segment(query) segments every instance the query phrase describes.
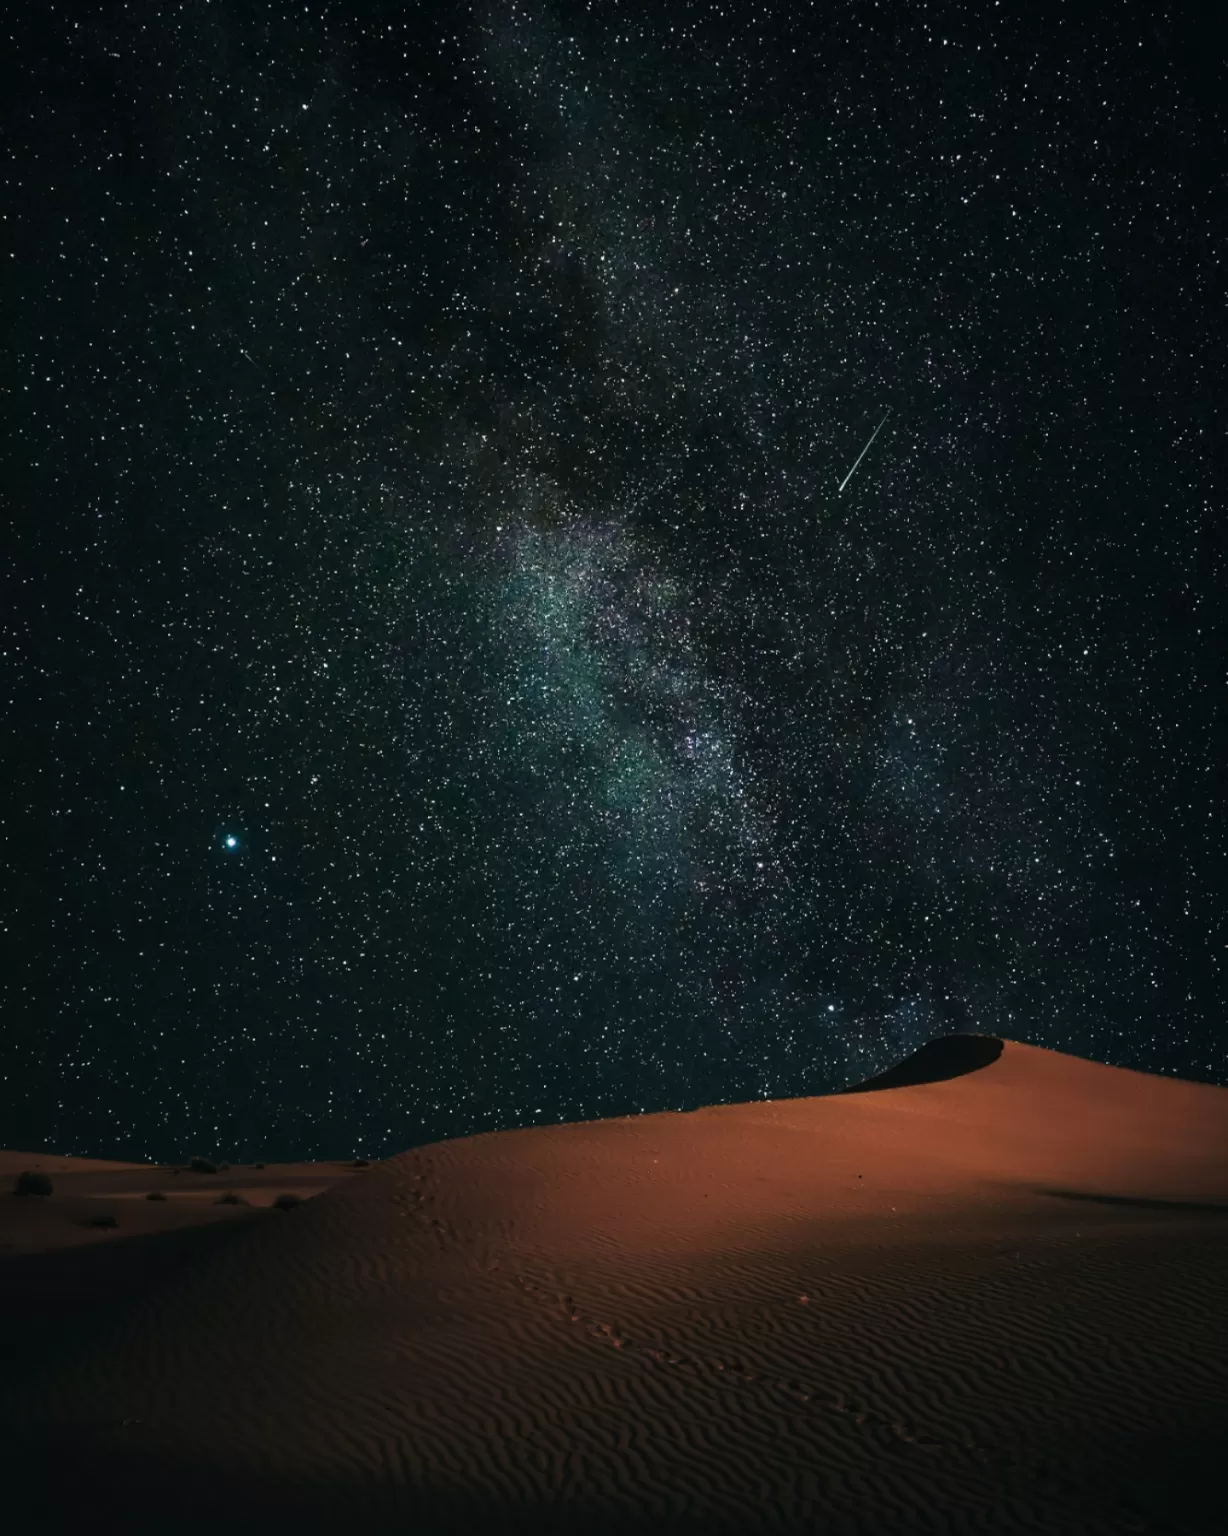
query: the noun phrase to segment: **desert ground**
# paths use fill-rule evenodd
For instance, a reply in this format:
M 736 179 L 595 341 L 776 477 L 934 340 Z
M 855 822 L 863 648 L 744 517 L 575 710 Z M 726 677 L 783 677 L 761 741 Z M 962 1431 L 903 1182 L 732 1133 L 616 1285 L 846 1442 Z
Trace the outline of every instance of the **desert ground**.
M 0 1362 L 0 1435 L 6 1530 L 393 1532 L 833 1532 L 1220 1533 L 1228 1529 L 1228 1090 L 1114 1069 L 1022 1044 L 965 1035 L 938 1041 L 858 1092 L 487 1134 L 423 1147 L 361 1169 L 345 1161 L 203 1171 L 0 1152 L 0 1292 L 6 1324 Z M 50 1196 L 7 1193 L 25 1170 L 50 1176 Z

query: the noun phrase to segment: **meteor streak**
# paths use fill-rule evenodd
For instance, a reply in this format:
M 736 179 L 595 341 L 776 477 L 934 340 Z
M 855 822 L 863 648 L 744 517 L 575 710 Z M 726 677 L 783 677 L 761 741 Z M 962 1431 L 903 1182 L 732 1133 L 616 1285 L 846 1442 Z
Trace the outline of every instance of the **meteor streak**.
M 838 488 L 838 493 L 842 492 L 858 466 L 866 454 L 893 409 L 889 406 L 872 434 L 869 440 L 857 458 Z

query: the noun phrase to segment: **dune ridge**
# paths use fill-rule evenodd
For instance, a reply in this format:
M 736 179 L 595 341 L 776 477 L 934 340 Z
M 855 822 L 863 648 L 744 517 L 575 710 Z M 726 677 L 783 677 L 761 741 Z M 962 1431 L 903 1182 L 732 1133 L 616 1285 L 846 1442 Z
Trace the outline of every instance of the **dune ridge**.
M 968 1034 L 938 1036 L 881 1074 L 844 1089 L 844 1093 L 860 1093 L 947 1080 L 979 1070 L 999 1059 L 1005 1047 L 1005 1042 L 997 1037 Z
M 44 1362 L 0 1396 L 0 1420 L 28 1489 L 72 1427 L 77 1467 L 100 1519 L 132 1517 L 133 1488 L 156 1519 L 266 1527 L 272 1511 L 292 1512 L 302 1528 L 417 1531 L 540 1530 L 1202 1532 L 1215 1456 L 1228 1425 L 1228 1329 L 1221 1300 L 1228 1257 L 1228 1090 L 1126 1072 L 1008 1041 L 968 1048 L 966 1036 L 853 1093 L 489 1134 L 415 1149 L 332 1185 L 293 1213 L 262 1212 L 136 1302 L 89 1346 Z M 67 1493 L 50 1488 L 44 1517 L 62 1515 Z

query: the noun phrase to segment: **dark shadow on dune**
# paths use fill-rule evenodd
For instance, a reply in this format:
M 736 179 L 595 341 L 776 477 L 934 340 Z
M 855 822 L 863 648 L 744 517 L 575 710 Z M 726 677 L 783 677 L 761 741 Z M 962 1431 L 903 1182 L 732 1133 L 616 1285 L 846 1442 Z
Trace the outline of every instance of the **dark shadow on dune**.
M 999 1059 L 1005 1044 L 1000 1038 L 977 1035 L 949 1035 L 930 1041 L 913 1054 L 878 1076 L 842 1090 L 846 1094 L 877 1091 L 949 1080 L 981 1070 Z
M 626 1510 L 612 1511 L 596 1499 L 579 1497 L 567 1508 L 530 1499 L 516 1507 L 487 1500 L 395 1492 L 370 1477 L 363 1483 L 322 1478 L 297 1485 L 276 1479 L 167 1462 L 138 1448 L 139 1426 L 88 1424 L 13 1428 L 0 1421 L 0 1473 L 7 1501 L 16 1502 L 35 1520 L 27 1529 L 86 1531 L 104 1536 L 219 1536 L 266 1536 L 273 1531 L 292 1531 L 295 1536 L 512 1536 L 625 1536 L 632 1530 L 659 1536 L 738 1536 L 742 1526 L 705 1517 L 636 1518 Z M 768 1510 L 752 1524 L 755 1531 L 794 1536 L 792 1525 L 773 1526 Z M 796 1534 L 814 1532 L 809 1521 Z
M 1107 1463 L 1096 1466 L 1100 1486 L 1111 1486 L 1121 1506 L 1135 1511 L 1139 1518 L 1132 1528 L 1156 1536 L 1220 1536 L 1228 1527 L 1228 1502 L 1222 1473 L 1223 1449 L 1228 1440 L 1228 1410 L 1222 1407 L 1202 1415 L 1191 1415 L 1188 1420 L 1165 1433 L 1123 1437 L 1114 1447 Z
M 1189 1213 L 1228 1215 L 1228 1205 L 1223 1204 L 1116 1195 L 1060 1189 L 1041 1189 L 1039 1193 L 1058 1199 L 1145 1210 L 1160 1210 Z
M 814 1512 L 792 1518 L 764 1503 L 749 1520 L 641 1515 L 609 1510 L 598 1499 L 578 1498 L 569 1506 L 530 1500 L 516 1508 L 479 1501 L 396 1495 L 369 1477 L 364 1484 L 313 1478 L 296 1484 L 271 1478 L 223 1472 L 162 1462 L 131 1441 L 140 1428 L 79 1424 L 20 1429 L 0 1423 L 0 1470 L 7 1501 L 27 1510 L 30 1523 L 21 1530 L 61 1529 L 119 1536 L 219 1536 L 267 1536 L 270 1531 L 292 1531 L 298 1536 L 538 1536 L 625 1536 L 631 1529 L 666 1536 L 811 1536 L 825 1524 Z M 1154 1536 L 1211 1536 L 1222 1531 L 1225 1506 L 1220 1464 L 1228 1422 L 1221 1411 L 1152 1433 L 1088 1444 L 1063 1458 L 1063 1486 L 1056 1494 L 1006 1478 L 1000 1492 L 1014 1507 L 1014 1517 L 995 1530 L 1045 1529 L 1057 1536 L 1094 1529 L 1146 1530 Z M 836 1492 L 829 1513 L 845 1536 L 876 1536 L 888 1529 L 899 1536 L 936 1536 L 958 1522 L 958 1510 L 933 1508 L 923 1496 L 910 1508 L 893 1501 L 887 1511 L 870 1496 L 865 1505 Z M 976 1509 L 985 1490 L 971 1489 L 970 1509 Z M 1130 1523 L 1115 1523 L 1126 1512 Z
M 254 1224 L 249 1221 L 222 1221 L 166 1232 L 114 1237 L 103 1243 L 83 1244 L 42 1253 L 12 1253 L 0 1257 L 0 1310 L 9 1324 L 0 1358 L 0 1393 L 14 1390 L 31 1374 L 65 1356 L 74 1356 L 116 1325 L 131 1308 L 175 1283 L 198 1262 L 231 1242 Z

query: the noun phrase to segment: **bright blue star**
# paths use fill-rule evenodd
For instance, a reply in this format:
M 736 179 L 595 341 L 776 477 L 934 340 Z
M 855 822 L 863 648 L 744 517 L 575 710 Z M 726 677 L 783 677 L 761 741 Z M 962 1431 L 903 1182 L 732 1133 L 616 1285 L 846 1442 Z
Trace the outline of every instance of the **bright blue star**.
M 239 846 L 239 839 L 233 834 L 229 834 L 223 839 L 225 848 L 229 851 L 234 851 Z

